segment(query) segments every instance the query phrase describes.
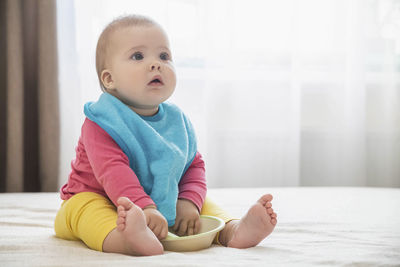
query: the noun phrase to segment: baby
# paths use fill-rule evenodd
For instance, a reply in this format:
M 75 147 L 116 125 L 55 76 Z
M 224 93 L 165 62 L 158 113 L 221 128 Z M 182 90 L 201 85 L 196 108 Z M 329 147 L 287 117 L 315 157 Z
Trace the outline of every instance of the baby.
M 98 76 L 103 92 L 97 102 L 90 102 L 85 105 L 84 112 L 86 116 L 76 150 L 76 158 L 71 164 L 72 169 L 67 182 L 60 190 L 61 197 L 64 201 L 55 219 L 55 228 L 56 236 L 70 240 L 81 240 L 89 247 L 99 251 L 121 253 L 131 255 L 158 255 L 163 253 L 163 247 L 160 241 L 166 237 L 169 229 L 181 236 L 197 234 L 200 228 L 200 215 L 209 215 L 219 217 L 226 222 L 225 228 L 219 232 L 214 242 L 221 245 L 236 248 L 246 248 L 255 246 L 272 232 L 277 222 L 277 217 L 272 208 L 272 195 L 268 194 L 262 196 L 240 220 L 232 217 L 206 197 L 206 188 L 204 162 L 197 148 L 195 133 L 189 119 L 178 107 L 165 101 L 173 94 L 176 84 L 176 76 L 168 39 L 161 26 L 149 18 L 136 15 L 117 18 L 105 28 L 98 41 L 96 52 L 96 66 Z

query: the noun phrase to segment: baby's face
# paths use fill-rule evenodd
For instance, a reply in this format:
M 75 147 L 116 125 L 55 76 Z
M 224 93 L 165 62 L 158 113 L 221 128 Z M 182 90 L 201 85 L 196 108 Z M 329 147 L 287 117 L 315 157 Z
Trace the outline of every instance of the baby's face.
M 174 91 L 176 84 L 176 76 L 171 54 L 168 40 L 164 32 L 159 28 L 155 26 L 132 26 L 117 30 L 112 36 L 110 54 L 109 69 L 103 71 L 109 71 L 111 79 L 111 84 L 109 87 L 105 84 L 107 88 L 107 92 L 111 93 L 138 113 L 142 115 L 153 115 L 158 109 L 158 105 L 168 99 Z

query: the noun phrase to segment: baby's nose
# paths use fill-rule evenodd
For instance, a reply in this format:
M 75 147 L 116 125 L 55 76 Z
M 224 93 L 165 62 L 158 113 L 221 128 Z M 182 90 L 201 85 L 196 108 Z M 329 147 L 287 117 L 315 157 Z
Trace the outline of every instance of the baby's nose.
M 160 70 L 161 68 L 161 64 L 158 62 L 154 62 L 150 65 L 150 69 L 151 71 L 156 70 Z

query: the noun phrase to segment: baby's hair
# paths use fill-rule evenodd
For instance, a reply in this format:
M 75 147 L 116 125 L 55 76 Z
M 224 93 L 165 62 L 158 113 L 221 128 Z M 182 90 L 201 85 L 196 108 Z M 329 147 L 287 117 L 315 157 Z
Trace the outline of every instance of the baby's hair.
M 107 58 L 109 51 L 109 41 L 112 34 L 116 30 L 127 27 L 134 26 L 156 26 L 162 28 L 159 24 L 150 18 L 142 15 L 131 14 L 133 15 L 126 15 L 118 17 L 106 26 L 102 32 L 98 40 L 96 50 L 96 69 L 98 77 L 102 91 L 105 91 L 106 89 L 103 84 L 101 78 L 101 73 L 104 69 L 107 63 Z

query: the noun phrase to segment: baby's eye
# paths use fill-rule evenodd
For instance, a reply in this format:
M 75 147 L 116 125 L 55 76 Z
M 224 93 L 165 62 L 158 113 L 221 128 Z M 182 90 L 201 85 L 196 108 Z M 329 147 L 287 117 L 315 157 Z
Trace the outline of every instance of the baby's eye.
M 169 60 L 170 58 L 169 54 L 165 52 L 164 52 L 160 54 L 160 59 L 163 60 Z
M 138 60 L 142 60 L 144 58 L 142 53 L 140 52 L 135 52 L 131 57 L 131 59 Z

